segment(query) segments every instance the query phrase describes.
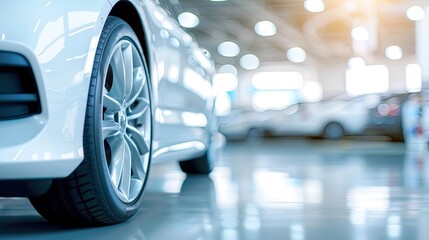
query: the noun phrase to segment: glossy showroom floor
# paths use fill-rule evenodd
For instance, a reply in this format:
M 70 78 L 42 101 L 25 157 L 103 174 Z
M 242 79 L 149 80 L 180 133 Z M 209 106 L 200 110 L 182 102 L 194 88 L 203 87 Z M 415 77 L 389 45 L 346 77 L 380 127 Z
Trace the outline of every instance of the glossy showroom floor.
M 421 153 L 406 152 L 403 144 L 368 140 L 349 139 L 336 142 L 284 139 L 256 140 L 228 143 L 222 152 L 218 166 L 209 177 L 187 177 L 172 163 L 153 166 L 149 185 L 145 195 L 144 208 L 131 220 L 121 225 L 89 229 L 62 229 L 43 220 L 24 199 L 0 199 L 0 239 L 66 239 L 182 240 L 201 240 L 208 239 L 231 240 L 243 239 L 338 240 L 379 240 L 384 239 L 429 240 L 429 158 Z

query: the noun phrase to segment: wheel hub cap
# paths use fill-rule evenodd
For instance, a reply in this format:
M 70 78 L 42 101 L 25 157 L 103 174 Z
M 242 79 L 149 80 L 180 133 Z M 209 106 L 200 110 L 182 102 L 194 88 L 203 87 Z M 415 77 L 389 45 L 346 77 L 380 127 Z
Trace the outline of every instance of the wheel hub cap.
M 126 132 L 127 122 L 127 118 L 125 110 L 121 110 L 118 114 L 118 117 L 120 129 L 121 132 L 124 133 Z

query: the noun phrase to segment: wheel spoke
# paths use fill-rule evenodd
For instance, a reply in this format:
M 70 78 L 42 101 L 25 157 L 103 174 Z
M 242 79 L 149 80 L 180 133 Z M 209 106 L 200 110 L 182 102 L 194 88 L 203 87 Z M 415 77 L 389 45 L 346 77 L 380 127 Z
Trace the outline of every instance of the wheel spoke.
M 143 187 L 143 184 L 145 180 L 145 178 L 138 179 L 134 178 L 131 179 L 130 194 L 130 198 L 133 198 L 139 195 L 140 192 Z
M 118 136 L 120 133 L 120 128 L 119 124 L 113 121 L 107 120 L 103 120 L 102 125 L 102 136 L 103 140 L 107 138 Z
M 127 118 L 130 120 L 136 119 L 142 116 L 146 111 L 149 107 L 149 103 L 148 99 L 144 98 L 137 98 L 138 102 L 137 105 L 132 108 L 129 109 L 129 112 Z
M 126 77 L 125 68 L 124 58 L 123 56 L 121 47 L 119 46 L 114 53 L 110 64 L 111 64 L 113 75 L 113 84 L 111 89 L 109 93 L 110 95 L 111 96 L 119 101 L 123 101 L 125 98 L 125 85 L 124 87 L 125 82 L 124 82 Z
M 144 180 L 146 173 L 146 171 L 147 167 L 145 167 L 144 162 L 144 157 L 145 156 L 140 153 L 138 148 L 134 142 L 129 136 L 125 136 L 125 138 L 127 142 L 131 152 L 132 166 L 133 171 L 135 175 L 138 179 L 142 179 Z
M 132 92 L 126 104 L 126 107 L 128 107 L 133 104 L 135 100 L 139 97 L 144 87 L 146 82 L 146 78 L 144 70 L 142 66 L 137 66 L 139 67 L 135 67 L 133 71 L 134 72 L 133 75 L 134 80 Z
M 124 166 L 124 156 L 123 158 L 126 142 L 125 144 L 124 138 L 120 137 L 114 139 L 108 142 L 111 149 L 111 162 L 109 166 L 110 174 L 111 179 L 115 187 L 118 188 L 120 185 L 122 177 Z
M 130 197 L 131 173 L 132 175 L 131 166 L 131 153 L 130 148 L 128 143 L 124 138 L 124 146 L 122 154 L 123 162 L 123 169 L 119 187 L 120 193 L 121 191 L 128 200 Z
M 149 144 L 147 140 L 144 137 L 143 133 L 142 133 L 137 129 L 135 127 L 129 126 L 128 125 L 127 130 L 128 132 L 130 137 L 134 143 L 135 143 L 141 155 L 143 155 L 149 152 Z
M 110 96 L 106 93 L 104 94 L 103 95 L 103 106 L 107 109 L 108 109 L 110 113 L 115 113 L 120 111 L 121 109 L 121 105 L 117 100 Z
M 121 48 L 124 62 L 124 74 L 125 72 L 124 81 L 124 98 L 128 103 L 133 90 L 134 72 L 133 56 L 133 52 L 132 45 L 129 43 L 125 43 L 122 45 L 125 45 L 124 48 Z

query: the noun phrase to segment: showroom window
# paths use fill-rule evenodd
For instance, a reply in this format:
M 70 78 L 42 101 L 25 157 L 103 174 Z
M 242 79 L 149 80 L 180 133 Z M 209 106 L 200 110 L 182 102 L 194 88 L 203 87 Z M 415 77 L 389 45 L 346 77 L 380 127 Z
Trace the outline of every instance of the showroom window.
M 408 64 L 406 67 L 406 87 L 408 92 L 417 92 L 421 91 L 422 85 L 422 72 L 421 68 L 419 64 Z
M 234 96 L 238 86 L 238 80 L 236 70 L 231 64 L 231 66 L 227 66 L 219 69 L 219 73 L 218 73 L 213 76 L 213 88 L 217 96 L 216 101 L 215 111 L 216 115 L 220 116 L 224 116 L 230 114 L 232 104 L 232 100 Z
M 378 93 L 387 92 L 389 89 L 389 73 L 388 68 L 384 65 L 368 65 L 366 66 L 354 67 L 346 69 L 345 81 L 345 85 L 347 94 L 351 96 L 355 96 L 365 94 L 374 93 Z
M 256 111 L 275 110 L 281 110 L 292 104 L 296 103 L 298 99 L 299 91 L 304 85 L 303 77 L 301 73 L 294 71 L 288 71 L 284 72 L 260 72 L 255 74 L 252 79 L 253 94 L 252 97 L 252 106 Z
M 281 110 L 292 104 L 296 102 L 296 96 L 295 92 L 291 91 L 256 91 L 253 93 L 252 100 L 252 106 L 256 111 L 275 110 Z

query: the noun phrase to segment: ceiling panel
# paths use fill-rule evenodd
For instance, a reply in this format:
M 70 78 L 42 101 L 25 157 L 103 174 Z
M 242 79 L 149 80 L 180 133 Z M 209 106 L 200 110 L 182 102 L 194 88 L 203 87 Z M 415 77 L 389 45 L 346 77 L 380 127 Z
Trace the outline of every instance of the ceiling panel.
M 384 54 L 384 49 L 390 45 L 398 45 L 403 49 L 404 55 L 415 55 L 415 49 L 414 22 L 407 19 L 405 13 L 407 8 L 413 4 L 421 2 L 409 0 L 325 0 L 326 10 L 320 13 L 310 13 L 304 9 L 303 0 L 229 0 L 221 2 L 214 2 L 207 0 L 179 0 L 184 10 L 194 11 L 201 18 L 199 27 L 190 30 L 202 47 L 207 48 L 212 54 L 213 58 L 218 65 L 226 63 L 238 62 L 240 56 L 248 53 L 252 53 L 259 57 L 261 62 L 286 61 L 286 52 L 289 47 L 299 46 L 305 49 L 312 60 L 319 61 L 335 58 L 346 58 L 359 55 L 353 51 L 351 33 L 352 27 L 361 24 L 368 24 L 373 26 L 377 37 L 376 44 L 378 48 L 365 54 L 365 56 L 379 56 Z M 226 58 L 219 55 L 216 50 L 219 43 L 227 40 L 236 42 L 241 47 L 241 54 L 235 59 Z M 260 37 L 253 30 L 255 23 L 261 20 L 269 20 L 275 23 L 278 29 L 278 33 L 270 37 Z

